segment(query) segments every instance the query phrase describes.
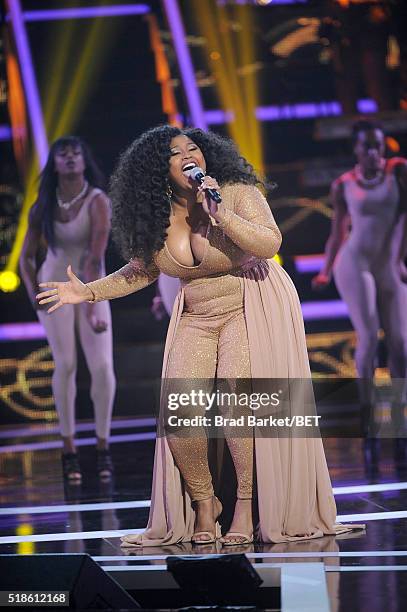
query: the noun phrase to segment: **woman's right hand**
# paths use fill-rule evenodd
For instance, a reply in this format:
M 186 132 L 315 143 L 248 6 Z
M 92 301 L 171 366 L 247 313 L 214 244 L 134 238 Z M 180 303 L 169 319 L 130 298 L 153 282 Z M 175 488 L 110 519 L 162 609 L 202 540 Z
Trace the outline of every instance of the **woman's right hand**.
M 312 288 L 315 290 L 321 290 L 327 287 L 329 284 L 331 280 L 330 276 L 324 273 L 321 272 L 314 277 L 313 276 L 312 283 Z
M 67 269 L 67 273 L 69 280 L 68 282 L 57 282 L 53 281 L 43 282 L 39 284 L 40 287 L 53 288 L 49 290 L 39 293 L 36 298 L 41 306 L 50 302 L 57 302 L 48 311 L 49 314 L 65 304 L 77 304 L 91 300 L 93 299 L 93 294 L 89 287 L 85 284 L 73 273 L 70 264 Z

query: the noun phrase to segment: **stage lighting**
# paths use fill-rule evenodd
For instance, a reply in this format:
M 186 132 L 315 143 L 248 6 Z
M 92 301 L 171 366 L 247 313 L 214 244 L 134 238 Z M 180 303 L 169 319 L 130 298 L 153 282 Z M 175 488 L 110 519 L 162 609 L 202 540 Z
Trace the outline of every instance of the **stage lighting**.
M 280 254 L 277 253 L 273 258 L 279 265 L 283 265 L 283 260 Z
M 14 271 L 6 270 L 0 273 L 0 290 L 4 292 L 11 292 L 16 291 L 20 284 L 20 278 Z
M 401 152 L 400 151 L 400 145 L 398 141 L 394 138 L 389 136 L 387 136 L 385 140 L 386 140 L 386 145 L 393 154 Z
M 269 4 L 271 4 L 272 0 L 256 0 L 256 3 L 261 6 L 265 6 Z

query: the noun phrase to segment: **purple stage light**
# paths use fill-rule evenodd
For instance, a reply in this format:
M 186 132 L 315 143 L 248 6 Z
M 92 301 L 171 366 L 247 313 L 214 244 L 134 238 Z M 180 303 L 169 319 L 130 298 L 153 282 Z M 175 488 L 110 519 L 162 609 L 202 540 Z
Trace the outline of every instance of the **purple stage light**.
M 0 125 L 0 141 L 6 141 L 11 140 L 12 136 L 12 131 L 10 126 L 6 125 Z
M 262 5 L 261 3 L 256 0 L 217 0 L 217 4 L 220 6 L 224 6 L 234 4 L 244 5 L 249 4 L 266 7 L 266 6 L 281 5 L 306 4 L 307 4 L 308 0 L 269 0 L 269 2 Z
M 258 107 L 255 112 L 256 118 L 260 121 L 272 121 L 294 119 L 306 119 L 324 116 L 334 116 L 342 114 L 341 105 L 335 101 L 329 101 L 327 102 L 318 102 L 302 103 L 291 105 Z
M 271 106 L 267 107 L 256 107 L 255 114 L 256 118 L 260 121 L 272 120 L 276 120 L 280 119 L 280 107 L 276 106 Z
M 327 319 L 346 318 L 349 316 L 347 307 L 345 303 L 339 300 L 334 300 L 330 301 L 303 302 L 301 305 L 303 316 L 305 321 Z
M 0 342 L 45 339 L 46 337 L 45 331 L 40 322 L 33 322 L 29 323 L 12 323 L 0 325 Z
M 180 71 L 193 125 L 207 131 L 207 126 L 200 96 L 188 47 L 186 41 L 185 33 L 179 8 L 176 0 L 163 0 L 168 22 L 171 30 L 173 42 L 177 56 Z
M 75 19 L 123 16 L 139 15 L 148 14 L 151 10 L 150 6 L 143 4 L 127 4 L 121 5 L 86 7 L 79 7 L 59 9 L 24 11 L 23 16 L 24 20 L 29 22 Z
M 324 263 L 325 258 L 324 255 L 316 255 L 314 256 L 297 256 L 294 258 L 295 264 L 296 269 L 298 273 L 318 273 L 321 269 Z
M 339 116 L 343 114 L 341 106 L 338 101 L 325 101 L 321 102 L 315 102 L 267 106 L 261 106 L 256 108 L 255 113 L 256 118 L 260 121 L 277 121 L 295 119 L 307 119 L 328 116 Z M 204 112 L 209 124 L 217 124 L 232 121 L 231 111 L 224 111 L 217 109 Z M 358 101 L 358 108 L 359 112 L 370 113 L 377 112 L 377 106 L 375 100 L 365 99 Z M 224 121 L 221 120 L 223 116 Z
M 229 123 L 234 120 L 234 113 L 230 111 L 216 110 L 209 110 L 204 113 L 206 121 L 208 125 L 216 125 L 220 124 Z
M 9 0 L 8 4 L 19 60 L 20 66 L 27 102 L 27 107 L 30 119 L 34 140 L 39 162 L 41 168 L 45 166 L 48 154 L 48 145 L 38 89 L 30 51 L 28 39 L 24 23 L 23 13 L 21 9 L 20 0 Z
M 360 99 L 362 100 L 358 100 L 357 104 L 358 112 L 363 113 L 374 113 L 378 112 L 378 108 L 377 104 L 374 100 L 370 99 Z
M 28 443 L 23 443 L 0 446 L 0 454 L 45 450 L 62 448 L 63 444 L 61 440 L 52 440 L 47 441 Z M 156 436 L 156 432 L 143 432 L 139 433 L 116 435 L 110 436 L 109 441 L 110 444 L 128 442 L 135 442 L 155 440 Z M 80 438 L 76 440 L 76 446 L 94 446 L 98 440 L 94 437 L 87 438 Z
M 46 423 L 47 424 L 40 424 L 30 425 L 27 427 L 20 427 L 0 430 L 0 439 L 9 439 L 15 437 L 21 438 L 26 437 L 37 437 L 46 435 L 59 434 L 60 430 L 59 425 Z M 133 419 L 114 419 L 111 425 L 111 429 L 135 429 L 147 427 L 156 427 L 156 418 L 135 418 Z M 77 432 L 95 431 L 95 423 L 79 423 L 75 426 Z

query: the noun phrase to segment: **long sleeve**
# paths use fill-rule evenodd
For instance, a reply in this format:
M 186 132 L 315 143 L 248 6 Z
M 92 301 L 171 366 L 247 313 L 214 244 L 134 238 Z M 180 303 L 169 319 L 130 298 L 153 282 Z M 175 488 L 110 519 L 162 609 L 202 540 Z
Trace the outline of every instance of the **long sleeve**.
M 144 288 L 156 280 L 159 275 L 159 270 L 155 264 L 151 264 L 147 269 L 140 260 L 131 260 L 130 262 L 118 270 L 107 276 L 91 282 L 87 283 L 93 294 L 95 302 L 99 301 L 112 299 L 124 296 Z
M 261 258 L 272 258 L 277 253 L 282 241 L 282 237 L 266 199 L 257 187 L 250 185 L 239 185 L 230 187 L 234 189 L 234 211 L 226 207 L 224 217 L 220 223 L 213 223 L 218 227 L 241 249 L 246 253 Z

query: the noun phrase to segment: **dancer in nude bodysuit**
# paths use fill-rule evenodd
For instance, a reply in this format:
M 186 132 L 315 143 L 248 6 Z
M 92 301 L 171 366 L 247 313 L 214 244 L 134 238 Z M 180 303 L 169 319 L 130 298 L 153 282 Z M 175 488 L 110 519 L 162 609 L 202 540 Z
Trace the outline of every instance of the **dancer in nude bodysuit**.
M 406 228 L 406 218 L 407 160 L 402 158 L 384 159 L 385 140 L 382 128 L 368 121 L 362 120 L 354 125 L 354 150 L 357 160 L 355 168 L 339 177 L 332 185 L 331 196 L 334 212 L 331 233 L 326 246 L 326 257 L 323 269 L 313 280 L 313 288 L 322 288 L 329 283 L 333 272 L 338 291 L 348 307 L 351 320 L 357 335 L 357 344 L 355 359 L 358 376 L 367 379 L 373 379 L 380 324 L 384 329 L 388 351 L 390 373 L 393 378 L 405 378 L 407 369 L 407 289 L 405 283 L 407 276 L 404 260 L 407 251 Z M 350 220 L 351 231 L 347 232 Z
M 96 425 L 98 473 L 103 478 L 108 478 L 112 472 L 112 464 L 108 449 L 108 442 L 115 389 L 115 378 L 113 368 L 111 315 L 108 302 L 92 305 L 72 305 L 58 312 L 56 317 L 51 317 L 39 306 L 34 297 L 38 290 L 38 283 L 49 277 L 64 278 L 68 264 L 73 264 L 84 281 L 95 280 L 105 273 L 104 255 L 110 230 L 110 203 L 104 192 L 98 187 L 102 185 L 103 179 L 86 146 L 78 137 L 65 137 L 59 139 L 52 145 L 46 165 L 41 175 L 38 199 L 31 210 L 29 228 L 25 238 L 20 261 L 21 273 L 30 298 L 45 329 L 55 364 L 52 385 L 64 448 L 62 457 L 64 476 L 71 482 L 81 480 L 81 472 L 74 441 L 75 427 L 76 364 L 77 360 L 75 329 L 83 350 L 91 376 L 91 397 L 93 401 Z M 44 238 L 48 244 L 45 259 L 37 270 L 36 262 Z

